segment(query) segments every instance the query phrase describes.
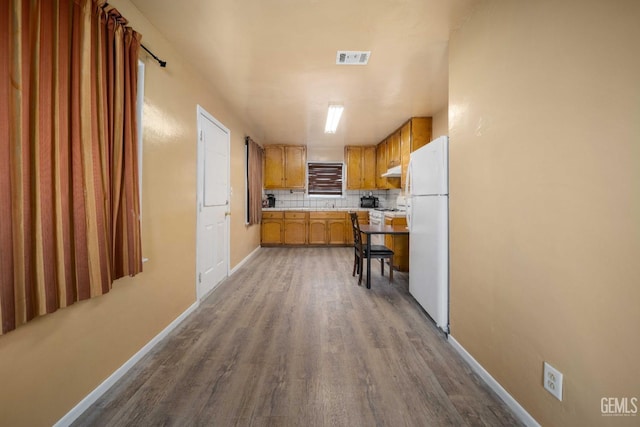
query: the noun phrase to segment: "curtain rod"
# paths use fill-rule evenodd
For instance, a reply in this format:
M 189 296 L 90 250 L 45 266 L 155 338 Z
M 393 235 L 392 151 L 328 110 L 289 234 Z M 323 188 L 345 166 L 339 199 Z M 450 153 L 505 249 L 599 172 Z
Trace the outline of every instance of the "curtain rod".
M 162 60 L 159 58 L 147 48 L 143 45 L 141 43 L 141 47 L 153 57 L 159 64 L 162 68 L 166 67 L 167 62 Z

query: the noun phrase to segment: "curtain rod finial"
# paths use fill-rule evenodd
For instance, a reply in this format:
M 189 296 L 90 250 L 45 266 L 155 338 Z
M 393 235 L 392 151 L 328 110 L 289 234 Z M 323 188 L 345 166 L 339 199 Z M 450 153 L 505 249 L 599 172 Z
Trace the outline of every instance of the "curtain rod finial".
M 154 61 L 155 60 L 159 63 L 160 67 L 165 68 L 167 63 L 167 62 L 162 60 L 159 58 L 146 47 L 142 44 L 140 46 L 153 57 Z

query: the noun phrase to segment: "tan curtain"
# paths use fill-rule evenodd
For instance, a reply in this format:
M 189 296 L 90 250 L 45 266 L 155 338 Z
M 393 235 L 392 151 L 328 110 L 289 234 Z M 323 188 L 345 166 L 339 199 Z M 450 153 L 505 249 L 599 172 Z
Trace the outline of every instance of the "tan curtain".
M 248 200 L 249 210 L 248 221 L 249 225 L 259 224 L 261 221 L 262 208 L 263 164 L 263 149 L 248 136 L 246 139 L 248 154 Z
M 0 204 L 0 301 L 1 333 L 5 333 L 37 316 L 55 311 L 76 301 L 107 293 L 114 279 L 141 272 L 135 109 L 139 35 L 125 25 L 126 21 L 103 1 L 79 0 L 9 0 L 1 2 L 0 23 Z

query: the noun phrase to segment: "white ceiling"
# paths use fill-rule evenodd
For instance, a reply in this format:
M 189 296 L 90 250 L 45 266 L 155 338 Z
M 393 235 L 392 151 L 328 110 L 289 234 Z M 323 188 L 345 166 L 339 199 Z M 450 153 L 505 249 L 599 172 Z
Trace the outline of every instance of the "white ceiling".
M 139 9 L 192 64 L 197 65 L 230 103 L 261 134 L 254 137 L 261 143 L 288 143 L 324 147 L 378 143 L 411 116 L 430 116 L 447 106 L 448 86 L 448 63 L 447 54 L 449 33 L 477 1 L 471 0 L 131 0 Z M 367 66 L 335 65 L 337 50 L 371 50 L 371 57 Z M 323 134 L 327 108 L 329 102 L 344 103 L 345 109 L 337 134 Z

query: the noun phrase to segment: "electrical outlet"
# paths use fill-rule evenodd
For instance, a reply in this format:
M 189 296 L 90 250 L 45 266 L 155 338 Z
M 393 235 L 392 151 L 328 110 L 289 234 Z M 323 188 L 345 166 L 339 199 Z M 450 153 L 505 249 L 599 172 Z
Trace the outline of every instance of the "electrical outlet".
M 563 379 L 563 374 L 555 368 L 546 362 L 544 362 L 543 377 L 543 385 L 546 390 L 559 400 L 562 401 Z

